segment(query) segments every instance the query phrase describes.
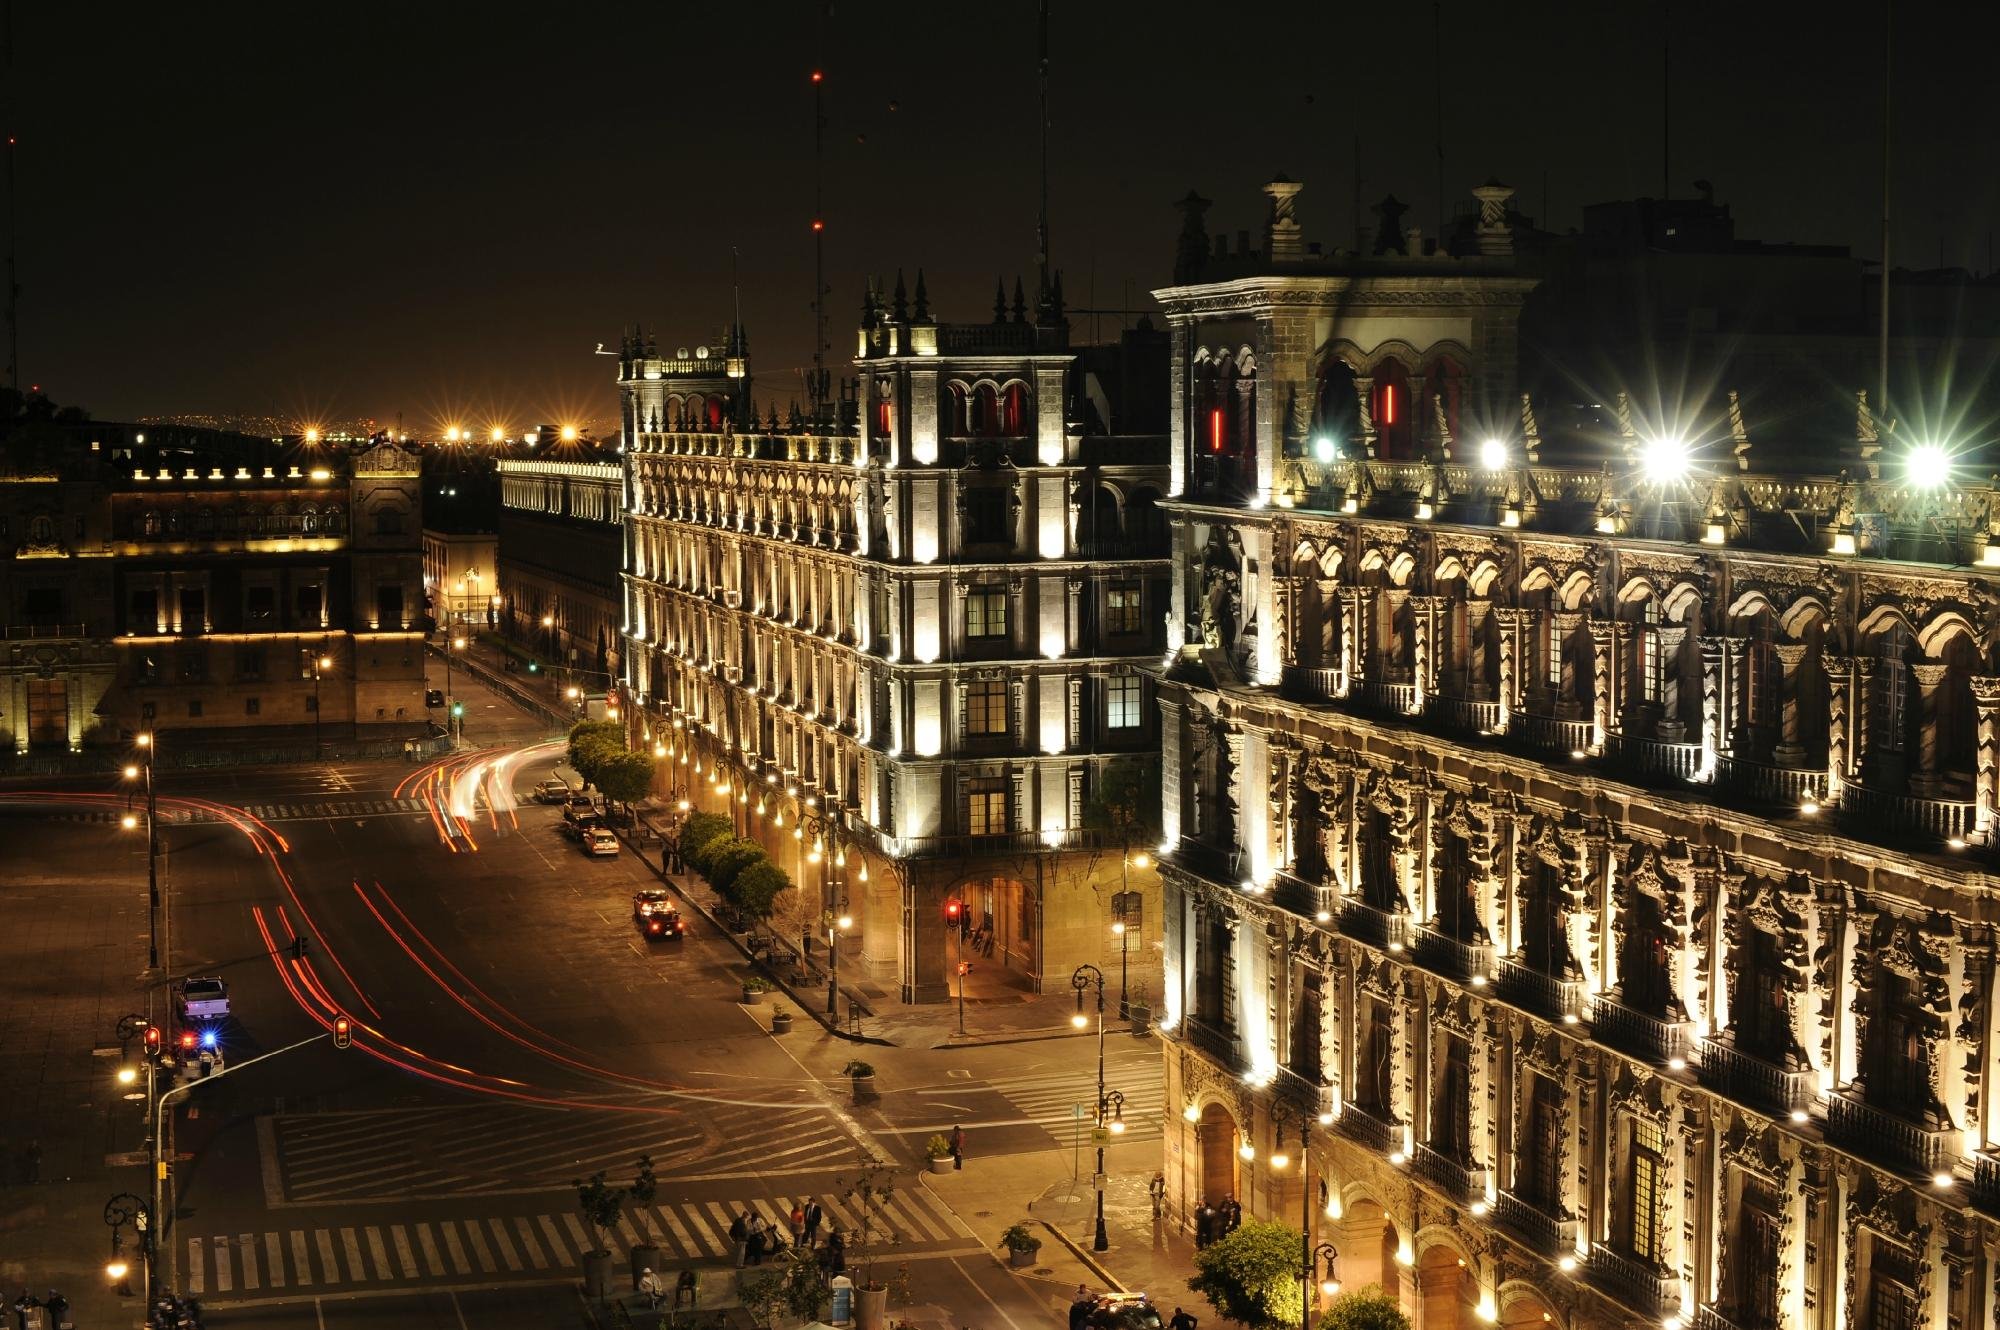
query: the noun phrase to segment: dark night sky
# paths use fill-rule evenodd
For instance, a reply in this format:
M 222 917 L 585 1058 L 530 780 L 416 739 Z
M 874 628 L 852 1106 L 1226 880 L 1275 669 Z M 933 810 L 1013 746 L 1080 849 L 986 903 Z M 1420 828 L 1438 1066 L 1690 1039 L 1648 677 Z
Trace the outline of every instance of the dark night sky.
M 1032 269 L 1036 204 L 1035 5 L 1028 0 L 974 6 L 841 0 L 820 39 L 820 5 L 767 3 L 475 6 L 434 2 L 409 6 L 15 6 L 23 378 L 106 419 L 183 411 L 511 425 L 616 415 L 608 361 L 588 352 L 643 317 L 667 347 L 712 340 L 729 315 L 729 248 L 738 246 L 759 398 L 791 399 L 810 352 L 811 68 L 828 71 L 827 200 L 831 335 L 837 365 L 850 348 L 861 274 L 925 265 L 940 318 L 986 318 L 994 274 Z M 1053 246 L 1072 305 L 1114 306 L 1166 279 L 1178 220 L 1170 205 L 1192 185 L 1215 201 L 1210 230 L 1260 226 L 1260 183 L 1279 169 L 1307 184 L 1299 205 L 1309 238 L 1350 243 L 1354 135 L 1360 133 L 1364 203 L 1394 190 L 1431 232 L 1437 213 L 1431 8 L 1422 4 L 1162 4 L 1054 0 Z M 1742 236 L 1874 246 L 1879 193 L 1879 9 L 1863 28 L 1836 6 L 1582 3 L 1510 5 L 1443 0 L 1445 178 L 1453 199 L 1491 174 L 1518 185 L 1525 210 L 1569 227 L 1582 203 L 1660 190 L 1662 22 L 1672 26 L 1675 192 L 1704 176 L 1734 208 Z M 1996 22 L 1984 5 L 1906 4 L 1897 9 L 1899 263 L 1991 266 L 2000 122 L 1990 84 Z

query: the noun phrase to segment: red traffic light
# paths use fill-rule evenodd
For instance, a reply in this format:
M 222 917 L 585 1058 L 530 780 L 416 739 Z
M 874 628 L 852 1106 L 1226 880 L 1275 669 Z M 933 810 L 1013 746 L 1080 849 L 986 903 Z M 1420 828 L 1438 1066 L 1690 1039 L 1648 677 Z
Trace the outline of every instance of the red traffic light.
M 944 916 L 947 922 L 955 922 L 960 919 L 961 903 L 958 899 L 947 900 L 944 906 Z
M 350 1020 L 344 1016 L 339 1016 L 334 1019 L 332 1031 L 334 1046 L 338 1049 L 346 1049 L 350 1047 L 352 1036 L 352 1028 Z
M 196 1036 L 194 1032 L 189 1030 L 183 1030 L 179 1037 L 180 1048 L 185 1051 L 192 1051 L 196 1046 Z
M 162 1033 L 158 1026 L 149 1026 L 144 1029 L 143 1038 L 145 1051 L 149 1054 L 156 1054 L 161 1051 L 162 1043 Z

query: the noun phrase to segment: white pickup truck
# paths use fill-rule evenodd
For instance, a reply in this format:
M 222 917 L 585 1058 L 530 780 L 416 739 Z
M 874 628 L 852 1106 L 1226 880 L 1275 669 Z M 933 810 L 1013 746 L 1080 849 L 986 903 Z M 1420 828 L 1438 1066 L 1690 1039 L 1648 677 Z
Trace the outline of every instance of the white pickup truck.
M 230 1009 L 226 983 L 219 977 L 191 977 L 183 981 L 179 990 L 179 999 L 182 1021 L 187 1022 L 221 1020 L 229 1015 Z

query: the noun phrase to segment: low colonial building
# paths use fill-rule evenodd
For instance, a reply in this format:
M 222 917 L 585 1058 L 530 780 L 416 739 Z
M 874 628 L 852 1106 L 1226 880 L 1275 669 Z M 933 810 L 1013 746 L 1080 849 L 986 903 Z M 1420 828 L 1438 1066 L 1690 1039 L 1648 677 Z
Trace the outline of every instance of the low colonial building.
M 1300 244 L 1293 182 L 1272 182 L 1262 250 L 1218 254 L 1191 199 L 1178 283 L 1160 291 L 1174 347 L 1171 648 L 1162 683 L 1168 1189 L 1179 1214 L 1230 1196 L 1257 1215 L 1306 1226 L 1324 1278 L 1385 1286 L 1426 1330 L 1473 1324 L 1907 1330 L 1994 1325 L 2000 1298 L 2000 1120 L 1986 1102 L 2000 1059 L 1994 856 L 2000 849 L 2000 493 L 1947 441 L 1881 420 L 1849 391 L 1845 429 L 1800 438 L 1726 384 L 1679 415 L 1650 414 L 1620 394 L 1581 415 L 1520 397 L 1514 322 L 1532 282 L 1515 264 L 1505 187 L 1484 187 L 1472 244 L 1438 253 L 1383 238 L 1372 255 L 1318 254 Z
M 416 454 L 389 442 L 320 446 L 158 427 L 76 424 L 23 428 L 0 453 L 0 620 L 7 647 L 0 669 L 0 727 L 16 755 L 118 746 L 143 729 L 161 733 L 164 761 L 188 743 L 399 742 L 427 734 L 422 661 L 421 495 Z
M 566 670 L 586 688 L 603 689 L 615 680 L 621 648 L 619 575 L 623 516 L 623 470 L 613 447 L 571 445 L 551 447 L 549 454 L 519 453 L 495 461 L 501 479 L 497 541 L 498 615 L 502 631 L 539 667 Z
M 841 963 L 909 1002 L 939 1001 L 952 992 L 1065 991 L 1078 964 L 1107 966 L 1114 1005 L 1123 946 L 1130 1000 L 1158 964 L 1158 881 L 1151 867 L 1158 742 L 1152 678 L 1139 667 L 1161 655 L 1167 608 L 1164 435 L 1137 433 L 1117 411 L 1120 355 L 1070 346 L 1058 290 L 1044 291 L 1036 312 L 1000 296 L 991 323 L 946 324 L 931 317 L 921 274 L 914 291 L 870 292 L 839 420 L 758 420 L 739 396 L 718 420 L 704 393 L 691 409 L 681 366 L 628 339 L 619 377 L 626 405 L 625 683 L 638 702 L 632 723 L 669 755 L 668 779 L 697 806 L 730 809 L 745 833 L 763 837 L 802 889 L 780 912 L 806 944 L 842 915 L 853 919 Z M 1165 354 L 1158 338 L 1123 347 L 1125 364 Z

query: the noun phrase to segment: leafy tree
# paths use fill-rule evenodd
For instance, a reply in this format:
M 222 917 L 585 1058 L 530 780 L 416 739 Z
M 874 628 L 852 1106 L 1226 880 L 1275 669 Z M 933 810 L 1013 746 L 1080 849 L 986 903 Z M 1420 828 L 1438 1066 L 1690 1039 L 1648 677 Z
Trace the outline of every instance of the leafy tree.
M 895 1190 L 895 1171 L 887 1165 L 871 1162 L 863 1165 L 852 1180 L 840 1179 L 842 1199 L 848 1212 L 855 1216 L 856 1226 L 845 1234 L 848 1261 L 860 1271 L 860 1287 L 871 1290 L 884 1287 L 875 1281 L 874 1266 L 882 1246 L 896 1246 L 897 1238 L 885 1212 Z
M 605 1172 L 599 1170 L 588 1181 L 576 1180 L 572 1182 L 578 1193 L 579 1208 L 586 1222 L 591 1228 L 593 1240 L 597 1245 L 592 1254 L 608 1254 L 607 1235 L 616 1225 L 626 1194 L 624 1188 L 614 1188 L 607 1185 Z
M 1410 1330 L 1411 1323 L 1394 1300 L 1377 1285 L 1371 1284 L 1359 1289 L 1342 1293 L 1333 1298 L 1319 1323 L 1319 1330 Z
M 756 1273 L 743 1272 L 738 1274 L 738 1292 L 742 1307 L 749 1312 L 753 1324 L 763 1330 L 771 1330 L 775 1325 L 778 1313 L 785 1308 L 787 1299 L 785 1273 L 777 1270 L 764 1270 Z
M 817 1321 L 830 1296 L 828 1277 L 813 1248 L 796 1246 L 788 1250 L 789 1265 L 784 1274 L 783 1293 L 785 1307 L 802 1322 Z
M 607 799 L 628 805 L 645 798 L 651 789 L 655 762 L 650 754 L 631 750 L 618 750 L 600 763 L 594 782 Z
M 740 873 L 754 864 L 763 861 L 768 857 L 761 845 L 747 838 L 734 838 L 719 845 L 711 843 L 707 850 L 708 865 L 702 874 L 724 899 L 735 901 L 731 888 Z
M 756 919 L 768 919 L 772 913 L 777 900 L 792 884 L 788 874 L 765 858 L 740 871 L 732 884 L 733 903 L 745 914 Z
M 624 749 L 623 729 L 616 722 L 583 720 L 572 727 L 569 733 L 567 754 L 569 763 L 588 784 L 596 785 L 598 772 L 608 756 Z
M 1187 1282 L 1191 1290 L 1204 1296 L 1219 1315 L 1258 1330 L 1282 1330 L 1299 1324 L 1302 1308 L 1300 1235 L 1283 1224 L 1248 1220 L 1237 1229 L 1196 1254 L 1197 1274 Z
M 635 1180 L 627 1187 L 627 1197 L 631 1201 L 647 1243 L 651 1244 L 654 1238 L 652 1217 L 650 1208 L 657 1194 L 657 1180 L 650 1155 L 642 1154 L 637 1160 Z
M 694 871 L 705 873 L 709 846 L 724 843 L 733 836 L 731 822 L 727 816 L 715 813 L 697 812 L 688 817 L 683 824 L 680 834 L 680 855 Z
M 1157 765 L 1150 762 L 1132 761 L 1106 766 L 1096 783 L 1096 790 L 1083 808 L 1083 823 L 1088 828 L 1109 833 L 1123 846 L 1157 840 L 1157 826 L 1161 795 Z

